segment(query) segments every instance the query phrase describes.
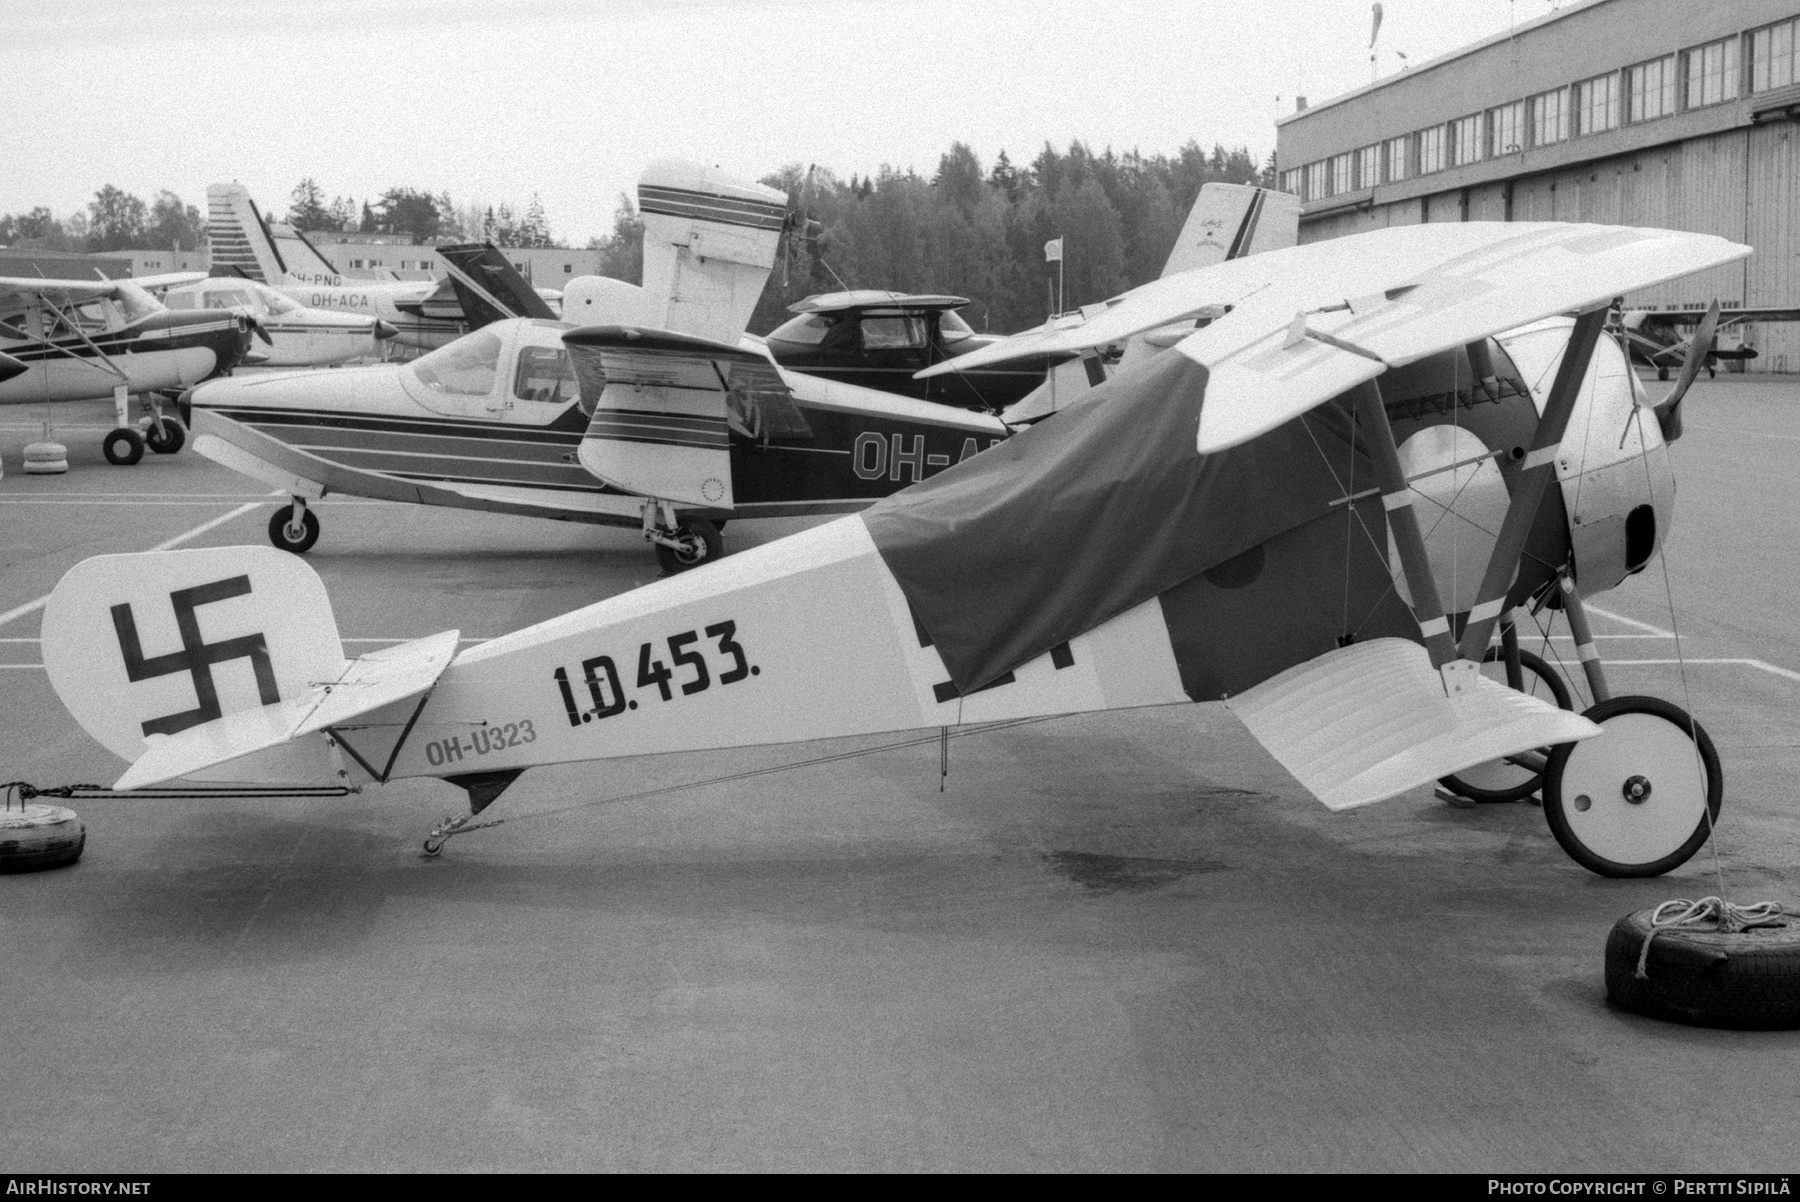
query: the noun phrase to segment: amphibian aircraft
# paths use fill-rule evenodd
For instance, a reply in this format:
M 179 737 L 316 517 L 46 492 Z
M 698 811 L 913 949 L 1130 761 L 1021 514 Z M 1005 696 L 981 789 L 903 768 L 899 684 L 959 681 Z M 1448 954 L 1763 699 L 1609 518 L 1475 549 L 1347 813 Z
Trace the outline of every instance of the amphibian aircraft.
M 638 193 L 645 227 L 644 287 L 591 276 L 572 281 L 563 295 L 563 323 L 544 311 L 498 320 L 409 364 L 233 378 L 191 393 L 199 453 L 289 492 L 293 500 L 270 520 L 270 541 L 285 550 L 304 551 L 315 543 L 321 526 L 309 503 L 329 492 L 640 528 L 671 572 L 723 553 L 718 525 L 728 519 L 849 512 L 1006 438 L 1009 428 L 995 417 L 781 370 L 753 338 L 738 344 L 773 263 L 786 218 L 786 197 L 771 188 L 731 180 L 713 170 L 668 159 L 645 170 Z M 726 347 L 720 368 L 700 367 L 698 380 L 669 384 L 646 357 L 620 358 L 604 371 L 599 350 L 563 341 L 576 323 L 630 323 Z M 453 285 L 480 316 L 496 316 L 543 304 L 499 255 L 466 246 L 446 249 Z M 666 453 L 715 444 L 730 451 L 731 465 L 716 488 L 678 497 L 641 493 L 637 486 Z M 691 387 L 731 396 L 732 415 L 713 426 L 685 416 L 683 393 Z M 607 384 L 630 381 L 631 396 L 615 388 L 602 416 L 594 413 Z
M 255 336 L 268 341 L 254 317 L 233 311 L 172 313 L 132 280 L 71 281 L 30 278 L 0 278 L 0 349 L 28 369 L 0 382 L 0 404 L 29 404 L 114 397 L 116 427 L 104 437 L 103 450 L 110 463 L 134 464 L 142 458 L 146 445 L 162 454 L 178 451 L 187 437 L 180 422 L 163 414 L 160 392 L 181 390 L 215 375 L 226 373 L 248 354 Z M 129 397 L 141 396 L 150 410 L 150 421 L 141 434 L 130 422 Z
M 868 509 L 458 652 L 456 630 L 347 660 L 323 586 L 302 560 L 265 547 L 100 556 L 73 567 L 50 595 L 42 625 L 44 663 L 57 694 L 91 736 L 131 764 L 114 787 L 127 791 L 178 778 L 357 785 L 426 775 L 465 789 L 471 812 L 432 831 L 435 851 L 532 765 L 950 726 L 1132 706 L 1221 701 L 1304 787 L 1333 810 L 1366 804 L 1487 762 L 1555 748 L 1542 766 L 1545 809 L 1557 838 L 1582 865 L 1609 875 L 1653 875 L 1685 861 L 1707 838 L 1723 789 L 1717 756 L 1696 722 L 1658 698 L 1610 697 L 1579 716 L 1482 676 L 1478 666 L 1510 608 L 1556 595 L 1602 685 L 1581 602 L 1652 558 L 1672 517 L 1673 483 L 1662 426 L 1603 324 L 1612 297 L 1742 258 L 1750 249 L 1712 236 L 1653 229 L 1526 223 L 1465 223 L 1390 228 L 1189 271 L 1161 296 L 1124 301 L 1093 321 L 1123 339 L 1209 305 L 1223 314 L 1163 353 L 1130 365 L 1059 415 Z M 569 341 L 630 351 L 630 328 L 572 331 Z M 715 387 L 695 412 L 715 422 L 728 402 Z M 1553 483 L 1581 482 L 1578 511 Z

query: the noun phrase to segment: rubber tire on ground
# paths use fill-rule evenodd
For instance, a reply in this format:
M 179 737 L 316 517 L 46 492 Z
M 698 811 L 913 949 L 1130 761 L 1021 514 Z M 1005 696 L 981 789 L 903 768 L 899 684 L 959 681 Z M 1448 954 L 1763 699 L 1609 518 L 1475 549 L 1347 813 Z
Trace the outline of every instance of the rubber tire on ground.
M 300 539 L 294 539 L 289 535 L 288 527 L 292 513 L 292 505 L 278 507 L 272 515 L 268 527 L 268 535 L 274 547 L 300 555 L 311 549 L 319 537 L 321 526 L 316 514 L 309 508 L 304 511 L 302 522 L 304 533 Z
M 1497 788 L 1478 785 L 1464 775 L 1452 774 L 1440 778 L 1440 783 L 1455 794 L 1483 803 L 1502 803 L 1519 801 L 1538 791 L 1543 781 L 1542 773 L 1527 773 L 1526 779 L 1507 787 Z M 1521 649 L 1519 653 L 1522 670 L 1536 675 L 1548 686 L 1558 707 L 1565 710 L 1573 709 L 1572 697 L 1560 674 L 1537 654 Z M 1503 655 L 1503 648 L 1491 647 L 1483 659 L 1483 663 L 1500 662 Z M 1520 772 L 1527 771 L 1514 765 L 1506 766 Z M 1488 763 L 1477 768 L 1489 768 Z
M 1723 794 L 1722 766 L 1707 731 L 1677 706 L 1655 697 L 1620 696 L 1596 704 L 1582 714 L 1604 728 L 1612 721 L 1616 726 L 1598 738 L 1556 746 L 1545 771 L 1543 798 L 1545 815 L 1555 839 L 1577 863 L 1604 877 L 1646 877 L 1660 875 L 1682 864 L 1703 846 L 1718 818 Z M 1692 833 L 1663 856 L 1636 861 L 1611 858 L 1589 844 L 1578 827 L 1587 823 L 1570 817 L 1581 786 L 1574 780 L 1593 767 L 1589 761 L 1604 749 L 1609 757 L 1617 754 L 1620 744 L 1607 745 L 1606 739 L 1623 737 L 1617 721 L 1640 714 L 1663 720 L 1661 735 L 1674 737 L 1663 765 L 1665 803 L 1671 786 L 1680 786 L 1680 773 L 1689 765 L 1696 746 L 1704 776 L 1704 812 L 1699 803 L 1694 806 L 1696 821 Z M 1615 816 L 1626 817 L 1635 810 L 1622 796 L 1615 797 L 1611 777 L 1634 769 L 1627 766 L 1611 771 L 1593 792 Z M 1653 777 L 1647 807 L 1658 801 Z M 1657 772 L 1647 760 L 1642 768 Z M 1621 791 L 1628 776 L 1618 780 Z M 1693 739 L 1686 737 L 1691 723 Z
M 68 472 L 67 449 L 65 445 L 57 442 L 42 441 L 28 444 L 24 449 L 24 460 L 23 469 L 26 474 L 60 474 Z
M 723 540 L 713 523 L 705 519 L 693 517 L 683 517 L 678 521 L 675 536 L 688 544 L 687 550 L 679 550 L 656 543 L 656 556 L 666 575 L 674 575 L 720 558 L 723 554 Z
M 144 437 L 147 447 L 153 452 L 161 454 L 175 454 L 185 445 L 187 434 L 185 426 L 175 417 L 166 415 L 162 420 L 161 429 L 153 418 L 144 429 Z
M 127 427 L 121 427 L 113 430 L 106 435 L 102 445 L 103 454 L 111 464 L 123 466 L 134 465 L 143 458 L 146 443 L 137 430 Z
M 23 811 L 16 808 L 0 812 L 0 873 L 20 873 L 65 866 L 78 860 L 85 846 L 85 828 L 74 811 L 65 807 L 28 802 Z
M 1645 908 L 1619 919 L 1608 936 L 1605 955 L 1605 977 L 1608 996 L 1616 1006 L 1640 1015 L 1692 1025 L 1744 1029 L 1788 1029 L 1800 1027 L 1800 919 L 1782 915 L 1783 926 L 1728 933 L 1699 929 L 1661 930 L 1652 942 L 1644 980 L 1637 977 L 1638 962 L 1653 910 Z

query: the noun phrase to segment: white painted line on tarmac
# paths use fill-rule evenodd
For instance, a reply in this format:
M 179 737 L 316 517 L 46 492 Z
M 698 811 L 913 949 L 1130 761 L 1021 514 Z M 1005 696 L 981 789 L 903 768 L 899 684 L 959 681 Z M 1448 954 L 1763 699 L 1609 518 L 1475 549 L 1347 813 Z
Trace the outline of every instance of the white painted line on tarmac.
M 1668 658 L 1664 659 L 1606 660 L 1606 667 L 1636 665 L 1739 665 L 1751 667 L 1796 682 L 1800 682 L 1800 672 L 1780 667 L 1759 659 L 1749 658 L 1692 658 L 1678 659 Z
M 169 550 L 262 506 L 267 501 L 257 501 L 244 504 L 226 514 L 222 515 L 148 549 L 150 552 Z M 0 626 L 40 610 L 47 604 L 49 593 L 32 601 L 0 614 Z M 267 495 L 272 496 L 286 495 L 278 491 Z M 22 665 L 9 665 L 16 668 Z
M 1623 623 L 1658 636 L 1671 638 L 1675 635 L 1670 631 L 1650 623 L 1627 617 L 1601 608 L 1590 603 L 1586 607 L 1589 613 Z

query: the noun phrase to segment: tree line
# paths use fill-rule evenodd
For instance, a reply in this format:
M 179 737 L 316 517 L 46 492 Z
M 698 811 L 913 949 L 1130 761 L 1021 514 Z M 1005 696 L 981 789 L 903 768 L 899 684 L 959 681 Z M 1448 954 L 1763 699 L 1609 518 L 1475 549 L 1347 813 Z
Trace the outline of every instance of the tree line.
M 1004 150 L 986 167 L 967 144 L 953 142 L 929 177 L 887 166 L 870 176 L 840 177 L 827 168 L 789 164 L 761 181 L 786 193 L 798 220 L 783 241 L 778 261 L 752 318 L 751 332 L 765 333 L 788 318 L 787 307 L 810 294 L 856 288 L 956 294 L 971 299 L 963 315 L 976 329 L 1010 333 L 1042 322 L 1053 306 L 1056 266 L 1045 260 L 1044 243 L 1062 238 L 1065 307 L 1098 302 L 1157 277 L 1201 186 L 1208 182 L 1273 184 L 1273 161 L 1259 165 L 1248 149 L 1188 143 L 1172 155 L 1091 150 L 1078 140 L 1061 152 L 1047 143 L 1028 165 L 1015 165 Z M 453 203 L 448 194 L 399 186 L 372 200 L 331 199 L 309 177 L 294 188 L 285 218 L 302 231 L 354 229 L 409 237 L 419 242 L 453 239 L 516 247 L 557 246 L 537 195 L 525 206 Z M 45 209 L 0 218 L 0 243 L 49 249 L 101 251 L 141 246 L 196 248 L 205 232 L 199 212 L 168 190 L 148 204 L 108 184 L 86 209 L 59 222 Z M 642 225 L 630 197 L 621 194 L 611 233 L 591 240 L 603 274 L 639 284 L 642 272 Z
M 968 145 L 954 142 L 930 177 L 886 167 L 871 176 L 842 179 L 827 169 L 790 164 L 761 181 L 788 194 L 791 207 L 809 224 L 791 231 L 751 321 L 751 331 L 764 334 L 789 317 L 787 306 L 813 293 L 862 288 L 954 294 L 972 301 L 962 314 L 977 330 L 1012 332 L 1041 323 L 1053 309 L 1057 267 L 1045 259 L 1045 243 L 1063 239 L 1063 302 L 1067 309 L 1101 301 L 1158 276 L 1201 186 L 1208 182 L 1273 184 L 1273 160 L 1260 166 L 1246 148 L 1205 150 L 1193 140 L 1172 155 L 1106 150 L 1097 154 L 1077 140 L 1061 153 L 1047 143 L 1028 166 L 1016 166 L 1003 150 L 986 169 Z M 634 283 L 641 281 L 642 227 L 629 197 L 621 195 L 612 233 L 589 244 L 601 251 L 601 272 Z

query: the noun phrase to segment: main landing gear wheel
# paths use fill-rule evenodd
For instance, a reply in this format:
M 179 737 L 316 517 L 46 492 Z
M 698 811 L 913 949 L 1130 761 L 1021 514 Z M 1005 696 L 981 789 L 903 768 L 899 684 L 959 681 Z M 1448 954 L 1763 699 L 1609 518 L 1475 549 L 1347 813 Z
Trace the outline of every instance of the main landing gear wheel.
M 1612 877 L 1658 876 L 1684 863 L 1707 841 L 1722 802 L 1722 769 L 1714 745 L 1702 727 L 1677 706 L 1650 696 L 1623 696 L 1598 703 L 1583 714 L 1603 728 L 1601 736 L 1555 747 L 1547 765 L 1543 790 L 1544 812 L 1556 840 L 1573 859 L 1596 874 Z
M 656 543 L 656 556 L 665 573 L 674 575 L 723 556 L 723 540 L 716 526 L 705 518 L 685 517 L 679 520 L 673 537 L 682 545 L 678 548 Z
M 180 420 L 170 416 L 165 416 L 160 423 L 153 419 L 144 427 L 143 438 L 145 443 L 151 451 L 160 454 L 173 454 L 179 451 L 185 444 L 187 432 Z
M 119 427 L 108 433 L 103 441 L 102 448 L 105 458 L 114 465 L 126 466 L 138 463 L 144 455 L 146 442 L 137 430 L 127 427 Z
M 1458 796 L 1485 803 L 1502 803 L 1519 801 L 1538 791 L 1543 782 L 1543 774 L 1500 758 L 1441 778 L 1440 783 Z M 1573 707 L 1571 694 L 1558 672 L 1538 655 L 1521 649 L 1519 655 L 1524 692 L 1539 699 L 1552 700 L 1560 709 L 1569 710 Z M 1493 646 L 1484 657 L 1484 674 L 1493 676 L 1498 667 L 1500 683 L 1505 683 L 1503 650 Z
M 292 505 L 281 507 L 275 510 L 268 525 L 268 534 L 271 542 L 276 548 L 302 555 L 315 544 L 320 534 L 320 522 L 310 508 L 300 511 L 300 522 L 295 522 L 295 509 Z

